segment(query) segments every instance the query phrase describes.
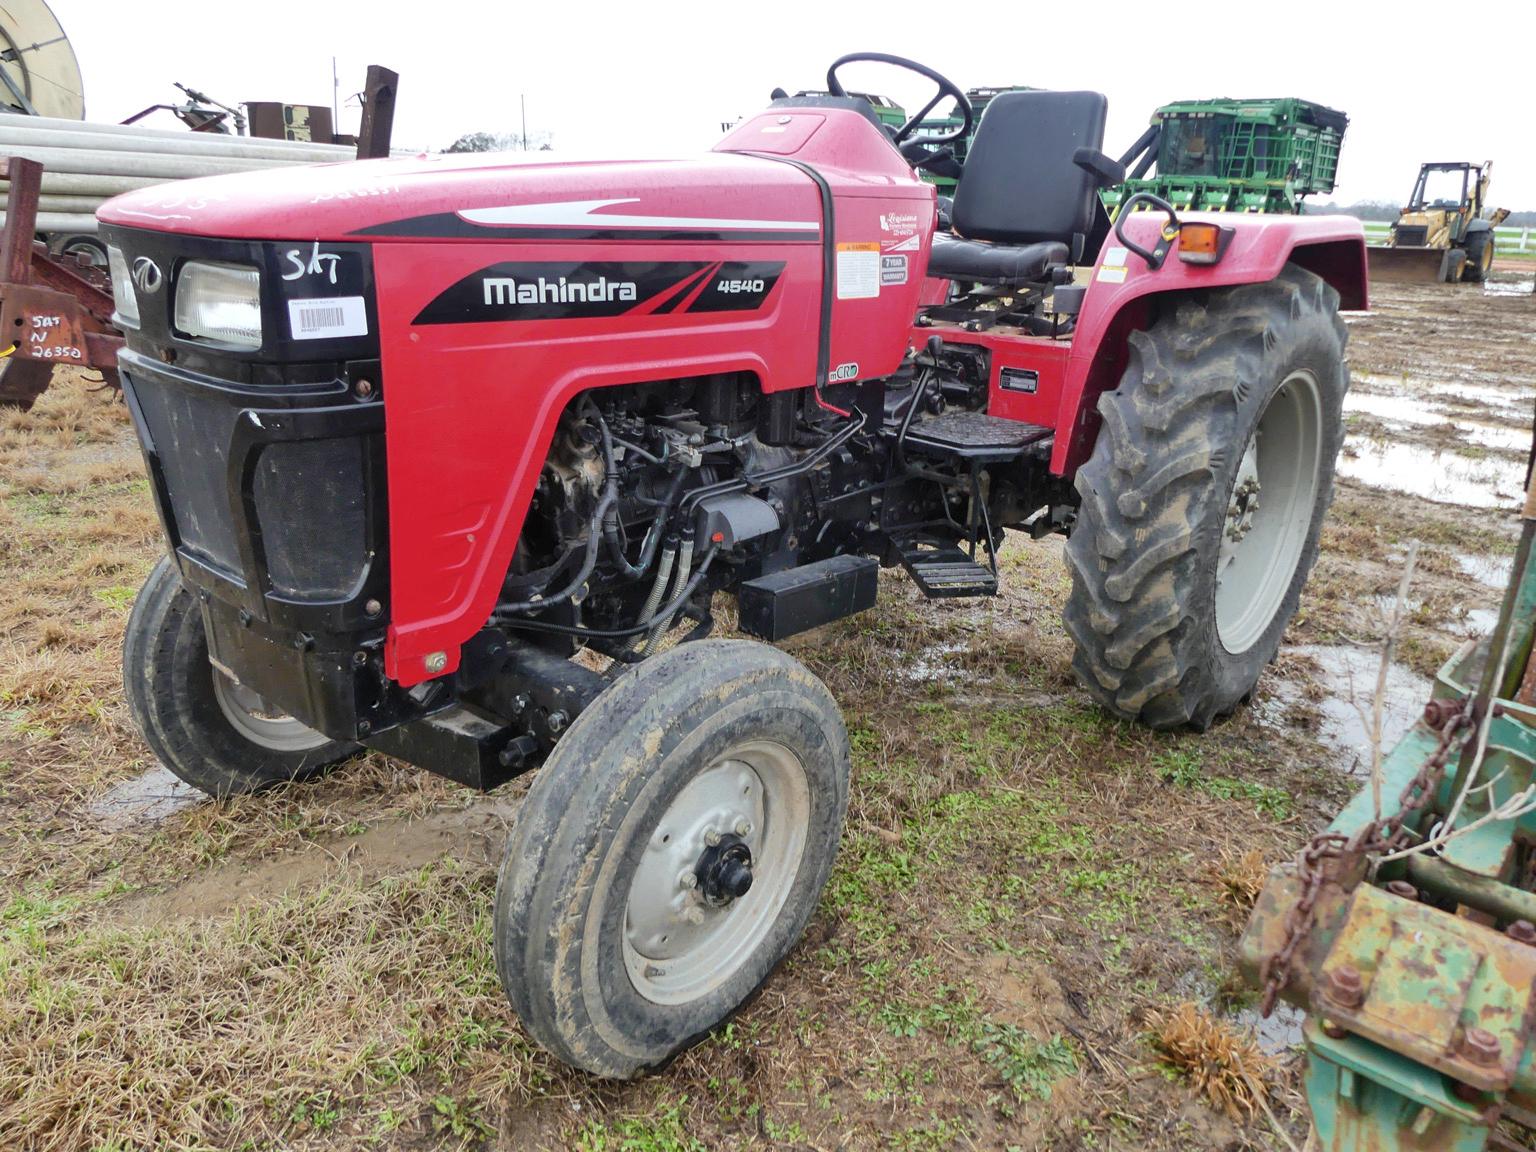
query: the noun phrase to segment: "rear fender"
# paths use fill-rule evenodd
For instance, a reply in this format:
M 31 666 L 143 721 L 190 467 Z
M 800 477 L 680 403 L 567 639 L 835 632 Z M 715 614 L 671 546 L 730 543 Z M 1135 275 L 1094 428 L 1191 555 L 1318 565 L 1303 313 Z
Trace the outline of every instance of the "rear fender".
M 1181 220 L 1209 220 L 1234 230 L 1233 238 L 1219 265 L 1191 265 L 1179 260 L 1177 241 L 1160 269 L 1154 270 L 1110 236 L 1095 265 L 1072 344 L 1057 421 L 1051 471 L 1070 477 L 1091 453 L 1100 424 L 1097 408 L 1099 394 L 1116 387 L 1126 362 L 1128 333 L 1151 325 L 1160 306 L 1177 301 L 1182 294 L 1275 279 L 1287 263 L 1294 263 L 1320 276 L 1339 292 L 1342 310 L 1365 310 L 1368 306 L 1365 238 L 1360 220 L 1345 216 L 1298 216 L 1185 213 Z M 1164 217 L 1157 212 L 1139 212 L 1123 222 L 1129 238 L 1146 249 L 1154 248 Z

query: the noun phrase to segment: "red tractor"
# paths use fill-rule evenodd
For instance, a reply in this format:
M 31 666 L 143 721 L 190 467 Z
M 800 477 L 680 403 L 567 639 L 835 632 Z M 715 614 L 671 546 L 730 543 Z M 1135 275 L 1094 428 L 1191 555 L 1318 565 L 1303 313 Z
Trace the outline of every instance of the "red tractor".
M 576 164 L 533 155 L 435 155 L 220 177 L 130 193 L 101 209 L 125 345 L 121 373 L 170 548 L 137 599 L 124 648 L 126 694 L 147 742 L 172 772 L 216 796 L 314 776 L 365 745 L 483 789 L 542 765 L 515 825 L 496 894 L 495 947 L 502 984 L 530 1034 L 558 1057 L 603 1076 L 630 1076 L 661 1063 L 732 1013 L 801 936 L 831 867 L 849 792 L 849 744 L 836 702 L 802 665 L 766 643 L 708 638 L 715 594 L 735 596 L 741 631 L 771 642 L 874 607 L 880 566 L 901 564 L 927 596 L 993 595 L 1004 531 L 1065 534 L 1074 587 L 1065 613 L 1084 683 L 1108 710 L 1159 727 L 1204 726 L 1248 697 L 1297 605 L 1331 495 L 1347 375 L 1339 307 L 1365 307 L 1364 237 L 1354 219 L 1122 212 L 1112 232 L 1096 192 L 1123 175 L 1100 151 L 1107 101 L 1090 91 L 1000 94 L 977 125 L 945 231 L 933 191 L 912 169 L 943 153 L 913 131 L 943 96 L 955 99 L 966 136 L 972 114 L 958 85 L 909 60 L 863 53 L 833 65 L 826 96 L 779 98 L 700 159 Z M 938 85 L 934 102 L 891 133 L 838 80 L 847 62 L 873 59 L 917 71 Z

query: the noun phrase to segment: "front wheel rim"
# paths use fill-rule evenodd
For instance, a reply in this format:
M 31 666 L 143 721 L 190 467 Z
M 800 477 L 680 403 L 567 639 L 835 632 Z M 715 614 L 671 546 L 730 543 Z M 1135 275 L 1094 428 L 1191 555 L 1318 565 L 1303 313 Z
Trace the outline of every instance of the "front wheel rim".
M 234 680 L 217 668 L 212 668 L 214 695 L 222 713 L 239 735 L 253 744 L 269 751 L 281 753 L 299 753 L 311 751 L 326 744 L 329 738 L 289 715 L 274 708 L 258 693 L 249 687 Z
M 1321 390 L 1314 373 L 1301 368 L 1287 376 L 1268 401 L 1243 452 L 1224 513 L 1217 562 L 1215 609 L 1218 636 L 1224 648 L 1234 656 L 1247 651 L 1268 631 L 1290 589 L 1310 531 L 1320 481 L 1322 412 Z
M 649 836 L 630 884 L 623 926 L 623 956 L 632 985 L 645 1000 L 664 1005 L 686 1004 L 717 991 L 737 974 L 768 937 L 793 887 L 805 852 L 810 810 L 809 776 L 799 756 L 779 743 L 760 739 L 735 746 L 690 780 L 671 803 Z M 698 864 L 713 849 L 740 840 L 750 850 L 752 882 L 745 894 L 722 903 L 710 899 L 699 882 Z

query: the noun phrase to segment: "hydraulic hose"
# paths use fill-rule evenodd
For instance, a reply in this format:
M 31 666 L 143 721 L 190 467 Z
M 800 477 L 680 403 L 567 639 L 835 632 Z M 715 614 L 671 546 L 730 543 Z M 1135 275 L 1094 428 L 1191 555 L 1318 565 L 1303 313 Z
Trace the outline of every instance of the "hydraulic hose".
M 690 532 L 684 537 L 678 559 L 673 585 L 674 591 L 678 591 L 687 586 L 692 562 L 694 543 L 692 533 Z M 674 612 L 671 611 L 657 615 L 650 630 L 646 635 L 643 646 L 643 651 L 648 654 L 652 653 L 659 638 L 668 630 Z
M 767 469 L 759 473 L 749 474 L 692 489 L 682 500 L 682 510 L 685 515 L 701 500 L 715 496 L 764 486 L 807 473 L 860 431 L 868 423 L 865 414 L 856 407 L 851 412 L 853 419 L 796 462 Z
M 653 618 L 664 594 L 671 574 L 677 550 L 670 542 L 663 552 L 651 590 L 642 608 L 639 623 L 643 625 L 649 625 Z M 645 647 L 646 641 L 637 636 L 629 647 L 633 651 L 639 651 Z
M 674 474 L 661 506 L 643 542 L 638 562 L 632 564 L 625 555 L 620 530 L 617 503 L 617 469 L 613 449 L 613 439 L 608 424 L 594 406 L 592 416 L 599 428 L 605 471 L 605 493 L 612 492 L 614 501 L 603 520 L 602 531 L 609 556 L 622 575 L 630 579 L 639 579 L 649 569 L 672 508 L 676 501 L 685 477 L 685 469 L 680 469 Z M 656 463 L 661 463 L 656 457 L 635 447 L 640 453 Z
M 671 483 L 659 506 L 656 517 L 646 534 L 637 562 L 631 564 L 625 556 L 619 528 L 617 503 L 604 518 L 603 533 L 609 555 L 622 574 L 631 579 L 639 579 L 650 568 L 667 522 L 676 503 L 686 476 L 686 471 L 680 468 L 673 476 Z
M 540 595 L 526 601 L 498 605 L 493 615 L 516 614 L 546 608 L 569 598 L 577 593 L 590 577 L 596 566 L 601 542 L 601 523 L 617 498 L 616 488 L 610 486 L 598 502 L 589 523 L 586 551 L 581 569 L 569 585 L 556 594 Z
M 543 621 L 522 619 L 501 619 L 499 608 L 492 618 L 495 622 L 522 630 L 593 639 L 624 639 L 647 633 L 650 626 L 644 624 L 615 629 L 595 629 L 582 626 L 566 625 Z M 659 610 L 660 615 L 673 616 L 694 594 L 706 575 L 719 549 L 717 545 L 711 545 L 681 593 Z

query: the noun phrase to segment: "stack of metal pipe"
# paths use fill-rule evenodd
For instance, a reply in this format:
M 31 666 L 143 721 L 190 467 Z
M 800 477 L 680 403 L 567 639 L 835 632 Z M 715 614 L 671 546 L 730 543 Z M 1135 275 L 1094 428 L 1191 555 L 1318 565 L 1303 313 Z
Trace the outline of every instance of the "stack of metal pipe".
M 104 201 L 123 192 L 182 179 L 256 169 L 347 160 L 355 156 L 352 147 L 193 132 L 188 130 L 105 124 L 0 113 L 0 156 L 22 156 L 44 164 L 37 229 L 46 233 L 95 234 L 95 211 Z M 0 180 L 0 211 L 7 205 L 8 184 Z

